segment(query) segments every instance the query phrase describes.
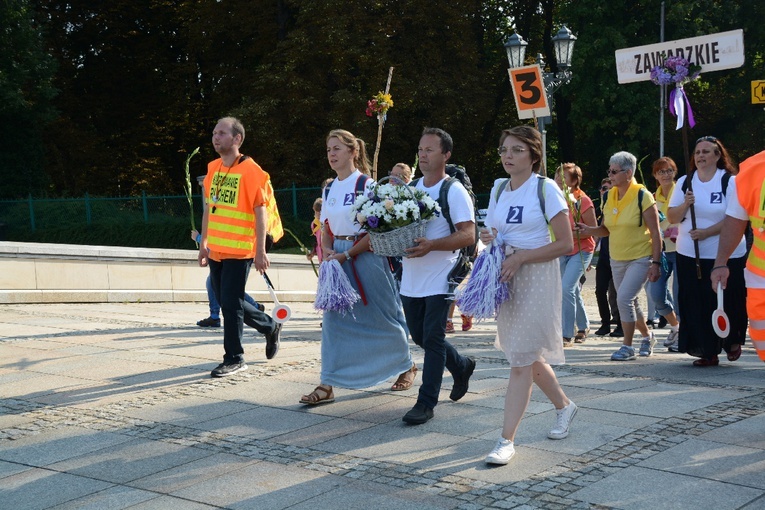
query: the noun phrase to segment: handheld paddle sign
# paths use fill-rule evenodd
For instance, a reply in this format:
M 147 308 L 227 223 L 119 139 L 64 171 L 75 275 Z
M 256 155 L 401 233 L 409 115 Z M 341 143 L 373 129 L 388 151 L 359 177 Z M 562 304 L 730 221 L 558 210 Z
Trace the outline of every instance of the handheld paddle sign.
M 712 316 L 712 323 L 716 334 L 721 338 L 727 338 L 730 331 L 730 326 L 728 317 L 723 308 L 723 291 L 721 282 L 718 282 L 717 291 L 717 307 Z
M 274 288 L 270 279 L 264 271 L 263 276 L 265 280 L 270 294 L 274 302 L 274 307 L 271 314 L 272 318 L 278 323 L 286 323 L 291 317 L 291 310 L 289 306 L 280 303 L 274 291 Z

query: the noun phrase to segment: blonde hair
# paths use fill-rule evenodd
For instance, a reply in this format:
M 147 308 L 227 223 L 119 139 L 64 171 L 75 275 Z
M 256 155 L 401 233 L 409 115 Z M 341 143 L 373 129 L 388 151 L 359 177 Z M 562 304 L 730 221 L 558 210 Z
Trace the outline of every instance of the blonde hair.
M 344 145 L 350 149 L 354 155 L 354 166 L 364 174 L 369 175 L 371 174 L 371 164 L 368 157 L 364 141 L 346 130 L 340 129 L 334 129 L 328 134 L 326 141 L 335 136 Z
M 402 171 L 402 180 L 404 180 L 404 183 L 407 184 L 412 180 L 412 172 L 411 168 L 408 164 L 404 163 L 396 163 L 391 171 L 391 175 L 394 168 L 400 168 Z
M 583 176 L 581 168 L 577 165 L 569 162 L 570 163 L 564 163 L 560 165 L 559 170 L 563 173 L 561 177 L 565 179 L 565 172 L 567 171 L 571 172 L 575 182 L 574 186 L 571 186 L 575 189 L 579 189 L 582 182 Z

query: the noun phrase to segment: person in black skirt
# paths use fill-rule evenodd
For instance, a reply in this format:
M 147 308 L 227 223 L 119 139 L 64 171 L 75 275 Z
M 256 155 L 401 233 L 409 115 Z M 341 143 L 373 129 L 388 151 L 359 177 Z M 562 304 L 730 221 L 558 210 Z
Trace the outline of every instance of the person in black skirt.
M 728 262 L 729 276 L 724 295 L 724 309 L 729 318 L 730 332 L 726 339 L 717 337 L 710 318 L 717 307 L 717 296 L 709 283 L 715 260 L 727 204 L 727 187 L 737 170 L 722 143 L 715 137 L 707 136 L 697 139 L 691 165 L 691 185 L 686 184 L 687 177 L 683 176 L 678 181 L 671 196 L 667 215 L 670 222 L 679 225 L 677 241 L 677 277 L 679 281 L 678 303 L 684 317 L 680 323 L 678 348 L 680 352 L 685 352 L 697 358 L 692 365 L 703 367 L 718 365 L 720 351 L 725 350 L 729 361 L 736 361 L 741 354 L 741 347 L 744 343 L 747 328 L 746 293 L 744 278 L 746 250 L 745 240 L 743 236 Z M 697 273 L 694 244 L 698 240 L 700 277 Z M 695 206 L 696 228 L 693 228 L 689 209 L 691 204 Z

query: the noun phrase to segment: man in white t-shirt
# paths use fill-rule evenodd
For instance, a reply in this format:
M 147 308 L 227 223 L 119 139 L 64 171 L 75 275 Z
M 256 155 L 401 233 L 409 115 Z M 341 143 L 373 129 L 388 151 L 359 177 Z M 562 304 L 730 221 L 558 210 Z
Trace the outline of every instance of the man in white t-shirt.
M 403 272 L 400 292 L 407 323 L 413 341 L 425 351 L 422 381 L 417 402 L 402 420 L 410 424 L 423 424 L 433 417 L 433 410 L 437 403 L 445 366 L 455 381 L 449 398 L 456 402 L 467 393 L 469 379 L 475 369 L 475 361 L 458 353 L 445 339 L 445 326 L 448 312 L 453 296 L 449 294 L 448 274 L 457 262 L 460 248 L 475 244 L 475 224 L 473 204 L 465 188 L 458 182 L 453 182 L 448 189 L 447 198 L 451 219 L 456 231 L 452 232 L 443 214 L 430 220 L 427 224 L 425 237 L 416 239 L 417 245 L 407 250 L 407 255 L 403 260 Z M 424 128 L 418 147 L 419 167 L 424 177 L 418 180 L 415 187 L 429 193 L 432 198 L 438 200 L 441 188 L 447 181 L 445 166 L 451 155 L 453 144 L 451 136 L 443 130 L 435 128 Z

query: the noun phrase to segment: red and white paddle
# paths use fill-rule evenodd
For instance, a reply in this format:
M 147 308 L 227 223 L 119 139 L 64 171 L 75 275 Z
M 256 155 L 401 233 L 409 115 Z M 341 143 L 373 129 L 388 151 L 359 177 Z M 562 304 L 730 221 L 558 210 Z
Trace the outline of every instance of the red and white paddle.
M 730 331 L 730 326 L 728 317 L 723 308 L 723 291 L 721 282 L 718 282 L 717 291 L 717 307 L 712 316 L 712 322 L 715 333 L 721 338 L 727 338 Z
M 265 280 L 270 294 L 274 302 L 274 307 L 271 314 L 273 319 L 278 323 L 286 323 L 291 317 L 291 310 L 289 306 L 280 303 L 276 296 L 272 282 L 264 271 L 263 276 Z

